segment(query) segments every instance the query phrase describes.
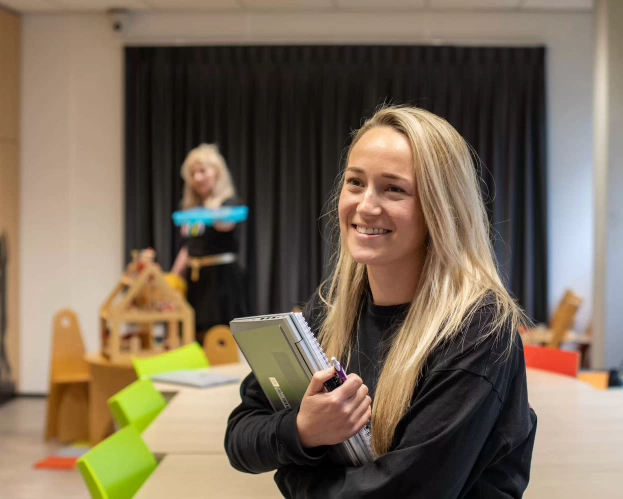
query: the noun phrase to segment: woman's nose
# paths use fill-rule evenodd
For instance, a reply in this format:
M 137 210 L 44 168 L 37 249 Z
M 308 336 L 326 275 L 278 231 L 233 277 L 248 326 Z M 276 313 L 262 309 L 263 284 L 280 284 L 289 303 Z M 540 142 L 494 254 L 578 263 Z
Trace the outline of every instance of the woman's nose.
M 380 215 L 382 210 L 379 202 L 378 197 L 374 191 L 369 189 L 364 192 L 363 197 L 358 204 L 357 208 L 357 212 L 363 215 L 369 215 L 376 216 Z

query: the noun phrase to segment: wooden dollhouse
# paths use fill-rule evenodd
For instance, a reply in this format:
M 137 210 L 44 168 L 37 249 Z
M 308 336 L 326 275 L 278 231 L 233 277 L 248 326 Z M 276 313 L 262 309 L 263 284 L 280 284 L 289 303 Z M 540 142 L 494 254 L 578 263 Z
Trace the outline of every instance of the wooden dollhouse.
M 100 309 L 100 321 L 102 345 L 102 354 L 114 362 L 128 361 L 133 357 L 149 356 L 193 342 L 195 338 L 194 311 L 180 292 L 170 287 L 160 268 L 155 262 L 155 252 L 151 249 L 140 251 L 132 251 L 132 260 L 119 282 Z

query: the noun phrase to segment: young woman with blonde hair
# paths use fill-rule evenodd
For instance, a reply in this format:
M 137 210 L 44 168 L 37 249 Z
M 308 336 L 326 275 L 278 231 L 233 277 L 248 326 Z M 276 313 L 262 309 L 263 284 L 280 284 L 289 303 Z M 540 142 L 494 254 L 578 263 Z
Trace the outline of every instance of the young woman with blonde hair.
M 318 290 L 303 311 L 328 355 L 337 357 L 352 374 L 341 388 L 326 394 L 322 386 L 333 374 L 333 369 L 315 375 L 299 407 L 274 413 L 253 374 L 241 384 L 242 403 L 230 416 L 225 444 L 232 466 L 242 471 L 257 473 L 277 469 L 276 482 L 285 497 L 448 498 L 520 498 L 528 483 L 537 419 L 528 403 L 525 364 L 518 327 L 524 323 L 524 315 L 505 289 L 499 277 L 489 237 L 488 222 L 470 150 L 463 138 L 444 120 L 427 111 L 410 107 L 387 107 L 379 110 L 354 136 L 336 198 L 340 237 L 333 274 Z M 370 420 L 372 441 L 377 461 L 359 468 L 337 466 L 328 461 L 327 448 L 356 434 Z
M 203 232 L 185 235 L 184 245 L 178 255 L 172 269 L 172 273 L 188 277 L 188 301 L 195 308 L 196 338 L 202 344 L 205 333 L 210 327 L 220 324 L 228 325 L 233 318 L 248 315 L 247 294 L 242 272 L 237 262 L 237 255 L 239 244 L 236 224 L 218 224 L 213 227 L 206 227 Z M 182 209 L 188 209 L 201 206 L 214 209 L 222 207 L 239 205 L 231 176 L 224 159 L 215 144 L 202 144 L 189 152 L 181 168 L 181 175 L 185 182 Z

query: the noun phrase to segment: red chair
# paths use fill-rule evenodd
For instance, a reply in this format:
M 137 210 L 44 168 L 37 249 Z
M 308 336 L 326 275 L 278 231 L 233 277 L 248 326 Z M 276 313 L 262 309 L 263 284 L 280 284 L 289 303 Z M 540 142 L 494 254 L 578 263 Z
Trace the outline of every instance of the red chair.
M 572 377 L 577 377 L 580 364 L 580 355 L 578 352 L 566 351 L 554 348 L 533 346 L 529 345 L 524 345 L 524 353 L 527 367 L 532 368 L 540 369 Z

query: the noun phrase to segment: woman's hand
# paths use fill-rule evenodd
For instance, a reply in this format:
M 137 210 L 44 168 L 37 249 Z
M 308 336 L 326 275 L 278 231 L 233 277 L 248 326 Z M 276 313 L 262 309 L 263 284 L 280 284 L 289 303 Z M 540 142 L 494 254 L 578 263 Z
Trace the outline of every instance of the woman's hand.
M 234 230 L 237 224 L 233 223 L 214 223 L 214 227 L 216 231 L 221 232 L 230 232 Z
M 332 378 L 335 373 L 335 369 L 331 368 L 326 370 L 315 373 L 303 399 L 297 417 L 297 428 L 302 445 L 307 448 L 337 444 L 343 442 L 353 436 L 365 426 L 371 417 L 371 399 L 368 395 L 368 388 L 357 374 L 350 374 L 342 386 L 330 392 L 325 392 L 324 383 Z

